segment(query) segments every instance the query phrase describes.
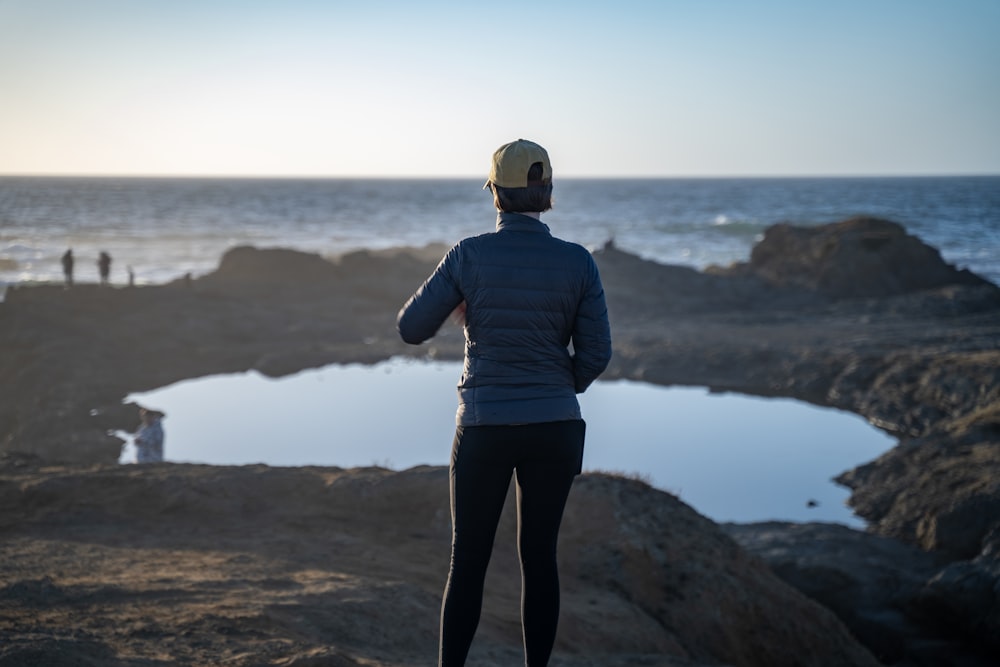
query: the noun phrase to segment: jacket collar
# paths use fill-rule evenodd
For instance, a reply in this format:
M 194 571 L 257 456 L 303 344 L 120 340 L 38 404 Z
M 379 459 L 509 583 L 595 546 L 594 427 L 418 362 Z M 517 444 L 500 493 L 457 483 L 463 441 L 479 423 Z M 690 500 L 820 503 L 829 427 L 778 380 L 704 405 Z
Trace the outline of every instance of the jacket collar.
M 503 212 L 499 212 L 497 216 L 496 229 L 498 232 L 503 230 L 541 232 L 550 234 L 549 227 L 536 218 L 518 213 Z

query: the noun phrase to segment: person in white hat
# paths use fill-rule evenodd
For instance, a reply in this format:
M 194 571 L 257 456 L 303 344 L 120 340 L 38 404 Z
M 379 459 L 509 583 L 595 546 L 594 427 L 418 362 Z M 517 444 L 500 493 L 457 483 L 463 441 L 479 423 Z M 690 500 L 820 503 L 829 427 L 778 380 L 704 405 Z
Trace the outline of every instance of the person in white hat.
M 485 576 L 498 523 L 512 475 L 517 485 L 519 552 L 522 571 L 522 621 L 526 664 L 532 667 L 546 666 L 554 644 L 559 614 L 559 587 L 556 552 L 559 527 L 573 479 L 581 472 L 585 427 L 577 397 L 606 369 L 611 357 L 611 338 L 604 292 L 595 260 L 584 247 L 554 237 L 539 216 L 552 207 L 552 168 L 546 150 L 536 143 L 522 139 L 501 146 L 494 154 L 486 188 L 491 191 L 498 214 L 495 231 L 466 239 L 455 245 L 399 312 L 396 327 L 405 342 L 418 345 L 433 337 L 450 315 L 456 312 L 463 323 L 466 343 L 450 469 L 452 527 L 451 565 L 442 603 L 439 660 L 441 667 L 463 666 L 479 623 Z

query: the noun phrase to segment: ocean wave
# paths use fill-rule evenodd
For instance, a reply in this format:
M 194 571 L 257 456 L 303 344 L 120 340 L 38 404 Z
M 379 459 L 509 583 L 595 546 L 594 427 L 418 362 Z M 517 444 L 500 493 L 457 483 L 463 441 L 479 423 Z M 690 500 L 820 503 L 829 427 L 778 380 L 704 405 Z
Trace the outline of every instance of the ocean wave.
M 6 246 L 0 250 L 0 260 L 5 259 L 35 259 L 41 257 L 44 253 L 39 247 L 15 243 Z

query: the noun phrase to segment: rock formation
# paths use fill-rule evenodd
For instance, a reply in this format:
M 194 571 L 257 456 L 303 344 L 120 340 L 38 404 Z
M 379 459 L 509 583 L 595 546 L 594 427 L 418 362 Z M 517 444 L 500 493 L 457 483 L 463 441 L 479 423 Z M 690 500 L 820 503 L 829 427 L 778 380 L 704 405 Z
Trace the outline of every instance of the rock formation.
M 30 664 L 136 665 L 167 662 L 195 665 L 434 665 L 440 600 L 448 565 L 450 521 L 446 467 L 421 467 L 399 472 L 377 469 L 221 467 L 174 464 L 38 468 L 36 462 L 9 459 L 0 472 L 2 581 L 0 589 L 0 667 Z M 599 667 L 645 664 L 692 667 L 727 664 L 760 667 L 879 665 L 830 611 L 781 582 L 762 561 L 743 550 L 714 524 L 675 498 L 632 480 L 588 473 L 575 484 L 564 520 L 560 549 L 563 612 L 553 665 Z M 508 501 L 488 575 L 483 616 L 469 664 L 501 666 L 521 663 L 516 518 Z
M 606 377 L 793 398 L 852 411 L 899 438 L 899 445 L 837 478 L 852 490 L 850 505 L 869 522 L 869 533 L 920 549 L 904 569 L 922 584 L 901 611 L 908 625 L 897 627 L 903 658 L 920 665 L 922 648 L 911 636 L 935 638 L 996 656 L 1000 620 L 998 535 L 1000 527 L 1000 288 L 944 263 L 937 253 L 894 223 L 867 218 L 814 228 L 773 227 L 754 249 L 749 262 L 702 272 L 645 261 L 610 246 L 596 252 L 609 301 L 616 354 Z M 107 290 L 46 286 L 10 289 L 0 312 L 0 450 L 76 465 L 114 464 L 122 443 L 107 432 L 134 427 L 137 407 L 120 403 L 128 393 L 153 389 L 186 378 L 252 369 L 275 376 L 332 363 L 375 362 L 398 354 L 460 359 L 461 331 L 448 326 L 430 346 L 409 349 L 394 332 L 395 310 L 433 267 L 440 250 L 353 253 L 333 261 L 294 251 L 236 248 L 226 254 L 213 274 L 161 286 Z M 827 601 L 875 652 L 886 650 L 869 635 L 873 626 L 838 601 Z M 860 578 L 856 610 L 879 608 L 880 598 Z M 805 576 L 789 575 L 787 581 L 819 599 L 825 589 Z M 853 553 L 871 543 L 846 540 L 839 547 Z M 641 549 L 656 554 L 655 535 L 647 535 Z M 637 589 L 629 593 L 645 607 L 656 606 Z M 952 621 L 943 631 L 929 629 L 944 617 Z M 929 571 L 919 553 L 934 554 Z M 765 529 L 791 544 L 794 536 Z M 780 561 L 771 561 L 780 572 L 792 572 Z

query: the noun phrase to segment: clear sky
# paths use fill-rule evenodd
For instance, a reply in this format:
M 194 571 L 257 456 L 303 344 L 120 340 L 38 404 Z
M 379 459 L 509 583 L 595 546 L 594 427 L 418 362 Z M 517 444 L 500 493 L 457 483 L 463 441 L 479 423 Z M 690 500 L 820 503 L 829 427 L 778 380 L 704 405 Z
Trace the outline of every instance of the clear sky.
M 0 174 L 331 176 L 484 176 L 492 149 L 518 136 L 533 139 L 548 147 L 558 176 L 846 175 L 1000 173 L 1000 0 L 671 0 L 452 2 L 433 0 L 0 0 Z

